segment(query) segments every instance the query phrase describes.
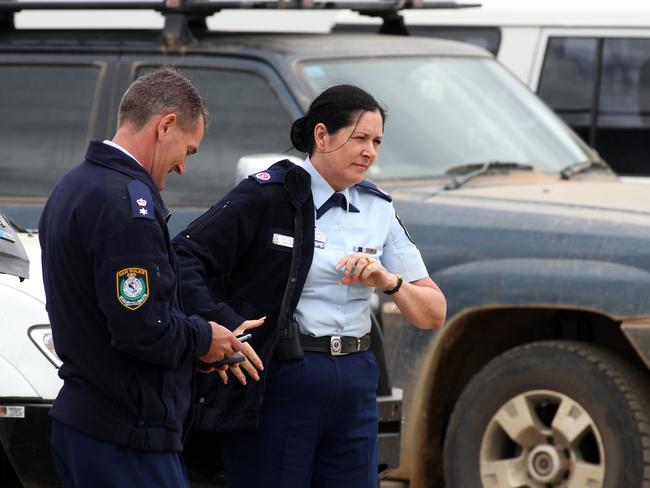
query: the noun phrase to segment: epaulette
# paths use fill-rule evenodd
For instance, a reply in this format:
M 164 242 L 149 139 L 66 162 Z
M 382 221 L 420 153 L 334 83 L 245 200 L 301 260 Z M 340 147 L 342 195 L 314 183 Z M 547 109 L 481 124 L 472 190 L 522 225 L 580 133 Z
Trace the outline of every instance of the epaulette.
M 389 202 L 392 202 L 392 198 L 391 196 L 369 181 L 364 180 L 354 186 L 359 188 L 370 192 Z
M 273 183 L 283 183 L 287 168 L 279 167 L 272 167 L 262 171 L 253 174 L 249 176 L 252 180 L 262 185 Z
M 138 180 L 133 180 L 127 185 L 132 213 L 132 218 L 138 218 L 142 219 L 155 220 L 153 199 L 149 188 L 142 182 Z

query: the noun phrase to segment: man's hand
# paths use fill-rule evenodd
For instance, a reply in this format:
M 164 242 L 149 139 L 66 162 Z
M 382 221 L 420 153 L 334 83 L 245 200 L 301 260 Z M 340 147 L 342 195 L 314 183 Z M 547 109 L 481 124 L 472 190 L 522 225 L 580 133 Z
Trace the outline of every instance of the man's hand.
M 247 372 L 249 376 L 257 381 L 260 379 L 258 371 L 264 370 L 263 363 L 251 345 L 248 342 L 240 343 L 241 348 L 240 351 L 247 359 L 243 362 L 229 365 L 228 368 L 239 381 L 243 384 L 247 384 L 246 376 L 242 370 L 243 369 Z M 267 317 L 263 317 L 255 320 L 246 320 L 235 329 L 234 334 L 236 336 L 246 333 L 246 331 L 261 326 Z M 225 385 L 228 381 L 228 377 L 225 369 L 221 369 L 217 372 Z
M 242 345 L 236 338 L 236 334 L 225 327 L 214 322 L 210 322 L 212 329 L 212 336 L 210 348 L 207 353 L 199 358 L 202 361 L 209 364 L 221 360 L 242 350 Z

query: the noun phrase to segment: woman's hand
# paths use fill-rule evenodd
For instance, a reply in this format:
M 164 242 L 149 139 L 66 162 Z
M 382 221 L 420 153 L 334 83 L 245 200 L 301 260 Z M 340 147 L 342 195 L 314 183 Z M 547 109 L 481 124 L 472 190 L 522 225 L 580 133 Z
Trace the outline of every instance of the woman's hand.
M 381 262 L 363 253 L 353 253 L 341 259 L 336 266 L 337 270 L 344 268 L 344 272 L 343 276 L 339 281 L 340 284 L 349 285 L 363 285 L 378 288 L 384 290 L 389 290 L 393 288 L 397 285 L 398 277 L 384 268 Z
M 224 384 L 228 384 L 228 376 L 226 371 L 230 370 L 235 377 L 244 385 L 248 384 L 244 372 L 245 370 L 250 377 L 258 381 L 260 379 L 258 371 L 264 370 L 263 363 L 253 348 L 247 341 L 241 344 L 241 353 L 246 357 L 245 361 L 228 365 L 226 369 L 218 369 L 217 371 Z M 236 328 L 233 332 L 236 336 L 243 334 L 248 330 L 256 328 L 262 325 L 267 317 L 263 317 L 255 320 L 246 320 Z
M 442 292 L 429 276 L 412 282 L 404 281 L 398 292 L 391 295 L 391 298 L 395 303 L 406 319 L 418 328 L 426 329 L 439 328 L 443 326 L 446 314 L 446 301 Z M 386 290 L 391 290 L 397 286 L 398 279 L 397 275 L 386 270 L 380 262 L 362 253 L 353 253 L 340 260 L 336 267 L 337 270 L 344 267 L 344 273 L 339 282 L 346 285 L 364 285 Z

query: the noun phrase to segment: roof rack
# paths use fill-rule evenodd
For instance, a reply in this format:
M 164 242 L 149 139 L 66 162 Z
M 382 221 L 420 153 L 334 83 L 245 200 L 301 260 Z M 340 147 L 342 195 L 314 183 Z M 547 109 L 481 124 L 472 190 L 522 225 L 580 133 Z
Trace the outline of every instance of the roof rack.
M 178 47 L 194 40 L 194 33 L 207 30 L 206 17 L 222 10 L 231 9 L 291 9 L 295 10 L 346 9 L 356 11 L 363 15 L 381 17 L 384 22 L 379 33 L 394 34 L 409 34 L 398 11 L 405 9 L 455 9 L 481 6 L 477 3 L 462 3 L 451 0 L 239 0 L 76 0 L 0 0 L 0 30 L 14 29 L 14 13 L 26 10 L 157 10 L 165 16 L 165 25 L 163 31 L 164 40 L 168 48 Z

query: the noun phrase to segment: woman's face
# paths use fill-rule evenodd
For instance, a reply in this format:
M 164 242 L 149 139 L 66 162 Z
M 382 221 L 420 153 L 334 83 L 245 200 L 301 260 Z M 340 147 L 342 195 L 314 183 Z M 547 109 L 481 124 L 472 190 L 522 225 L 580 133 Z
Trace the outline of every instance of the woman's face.
M 315 147 L 311 157 L 312 163 L 329 184 L 337 191 L 350 187 L 364 179 L 368 169 L 375 161 L 378 149 L 383 137 L 383 122 L 381 114 L 378 110 L 362 112 L 358 118 L 354 118 L 351 124 L 333 133 L 329 133 L 323 123 L 317 124 L 314 130 Z

